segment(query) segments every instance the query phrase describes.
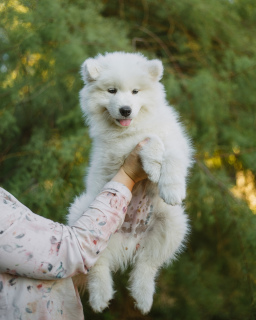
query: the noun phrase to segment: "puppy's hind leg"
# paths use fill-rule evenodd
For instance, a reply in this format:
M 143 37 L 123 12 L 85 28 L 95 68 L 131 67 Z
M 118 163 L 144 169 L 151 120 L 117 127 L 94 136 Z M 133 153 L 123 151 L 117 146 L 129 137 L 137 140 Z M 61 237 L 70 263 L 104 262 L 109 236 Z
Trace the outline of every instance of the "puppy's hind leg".
M 150 310 L 153 302 L 153 295 L 155 291 L 155 278 L 157 274 L 158 266 L 150 265 L 139 260 L 136 264 L 130 275 L 130 284 L 129 288 L 132 296 L 135 300 L 135 305 L 143 314 L 147 314 Z
M 89 302 L 92 308 L 96 312 L 101 312 L 108 307 L 109 302 L 113 297 L 114 293 L 113 286 L 113 282 L 110 269 L 108 263 L 104 257 L 101 257 L 89 272 L 88 275 L 88 284 L 89 298 Z
M 157 272 L 164 263 L 169 261 L 175 257 L 175 255 L 182 247 L 184 239 L 188 231 L 188 227 L 187 218 L 183 211 L 182 207 L 178 206 L 173 207 L 169 206 L 165 206 L 164 211 L 156 216 L 151 222 L 149 228 L 144 237 L 140 242 L 140 247 L 136 255 L 134 268 L 130 276 L 130 288 L 131 294 L 135 300 L 137 308 L 144 314 L 148 313 L 150 311 L 153 301 L 153 295 L 155 291 L 155 279 L 157 275 Z

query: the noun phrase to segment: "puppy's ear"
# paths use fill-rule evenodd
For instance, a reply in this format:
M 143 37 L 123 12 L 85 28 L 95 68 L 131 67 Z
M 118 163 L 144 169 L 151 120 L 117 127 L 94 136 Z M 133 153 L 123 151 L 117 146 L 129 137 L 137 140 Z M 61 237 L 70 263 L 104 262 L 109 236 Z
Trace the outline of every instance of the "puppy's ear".
M 150 75 L 154 81 L 160 81 L 163 75 L 163 65 L 161 61 L 157 59 L 155 59 L 148 62 L 148 70 Z
M 100 73 L 101 68 L 97 60 L 92 58 L 88 58 L 90 59 L 85 60 L 83 64 L 82 63 L 81 72 L 82 78 L 85 83 L 85 84 L 91 81 L 93 81 L 97 79 Z

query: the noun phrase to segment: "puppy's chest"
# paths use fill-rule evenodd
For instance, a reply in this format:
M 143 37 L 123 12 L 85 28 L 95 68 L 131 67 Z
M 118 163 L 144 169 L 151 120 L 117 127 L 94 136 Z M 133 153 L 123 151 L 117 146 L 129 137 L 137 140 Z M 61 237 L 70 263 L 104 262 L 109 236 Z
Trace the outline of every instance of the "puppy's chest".
M 153 211 L 153 206 L 149 198 L 144 190 L 137 190 L 133 195 L 132 199 L 129 205 L 124 222 L 121 229 L 119 231 L 126 237 L 142 238 L 144 234 L 148 228 L 152 217 Z

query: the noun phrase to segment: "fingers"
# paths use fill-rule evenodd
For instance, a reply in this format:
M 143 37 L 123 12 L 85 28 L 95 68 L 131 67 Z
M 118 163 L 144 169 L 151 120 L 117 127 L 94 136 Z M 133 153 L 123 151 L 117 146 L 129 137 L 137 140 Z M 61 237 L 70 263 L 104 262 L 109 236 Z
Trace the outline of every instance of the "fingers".
M 137 149 L 138 147 L 139 151 L 146 143 L 149 143 L 147 142 L 151 139 L 149 138 L 145 138 L 144 140 L 138 143 L 135 149 Z

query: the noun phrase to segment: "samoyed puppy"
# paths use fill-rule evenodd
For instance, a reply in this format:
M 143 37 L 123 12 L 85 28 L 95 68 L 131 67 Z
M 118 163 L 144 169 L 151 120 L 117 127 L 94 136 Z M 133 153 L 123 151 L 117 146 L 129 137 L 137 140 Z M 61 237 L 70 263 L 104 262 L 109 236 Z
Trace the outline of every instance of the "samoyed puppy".
M 80 94 L 81 107 L 89 127 L 92 144 L 90 163 L 86 178 L 86 193 L 76 198 L 70 209 L 68 220 L 70 226 L 80 217 L 104 186 L 117 172 L 132 149 L 142 140 L 149 137 L 149 142 L 142 147 L 140 154 L 144 169 L 148 175 L 148 179 L 136 184 L 133 190 L 133 196 L 126 215 L 125 221 L 119 231 L 113 234 L 106 249 L 101 253 L 100 257 L 88 274 L 89 301 L 94 311 L 100 312 L 106 308 L 113 297 L 114 292 L 111 272 L 126 268 L 129 264 L 133 266 L 129 281 L 129 289 L 137 307 L 143 314 L 148 313 L 152 305 L 155 288 L 155 278 L 160 267 L 165 263 L 169 263 L 181 249 L 188 231 L 188 220 L 182 206 L 182 201 L 185 197 L 186 191 L 186 179 L 191 162 L 192 150 L 191 145 L 178 119 L 177 113 L 166 101 L 164 88 L 160 81 L 163 74 L 163 66 L 160 60 L 149 60 L 141 54 L 135 53 L 113 52 L 87 59 L 82 65 L 81 72 L 85 85 Z

